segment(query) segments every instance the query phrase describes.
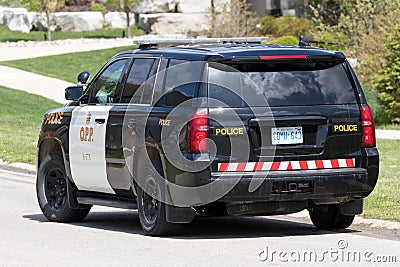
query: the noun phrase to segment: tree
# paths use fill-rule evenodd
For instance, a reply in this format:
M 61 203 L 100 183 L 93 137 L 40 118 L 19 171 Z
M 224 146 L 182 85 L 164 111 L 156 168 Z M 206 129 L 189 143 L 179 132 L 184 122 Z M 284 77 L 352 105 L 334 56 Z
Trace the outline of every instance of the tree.
M 126 27 L 127 37 L 130 38 L 131 38 L 131 24 L 130 15 L 132 12 L 135 6 L 136 5 L 141 1 L 139 0 L 108 0 L 106 1 L 110 4 L 109 5 L 116 7 L 118 11 L 123 12 L 126 14 Z
M 210 30 L 209 35 L 212 37 L 243 37 L 248 35 L 250 31 L 254 31 L 256 28 L 257 21 L 255 13 L 249 10 L 250 6 L 245 0 L 233 0 L 227 1 L 215 0 L 211 0 L 210 19 Z
M 26 5 L 32 10 L 38 11 L 40 12 L 44 12 L 46 17 L 47 38 L 48 41 L 51 41 L 51 23 L 50 14 L 60 8 L 64 1 L 60 0 L 22 0 L 22 3 Z
M 343 6 L 344 10 L 339 21 L 339 26 L 342 32 L 349 36 L 354 44 L 359 44 L 363 35 L 371 35 L 378 31 L 392 29 L 395 24 L 400 21 L 394 17 L 398 15 L 398 11 L 400 7 L 400 0 L 347 0 Z
M 20 0 L 0 0 L 0 6 L 13 7 L 19 7 L 20 5 Z
M 352 44 L 350 55 L 359 59 L 360 64 L 356 69 L 362 81 L 370 82 L 372 77 L 382 68 L 383 59 L 388 52 L 387 45 L 389 36 L 395 26 L 400 23 L 400 0 L 351 0 L 346 3 L 347 13 L 341 17 L 338 25 L 341 32 L 348 36 Z
M 355 69 L 360 79 L 364 82 L 370 82 L 372 77 L 382 68 L 383 59 L 387 51 L 386 43 L 389 34 L 395 25 L 400 23 L 400 0 L 349 0 L 343 1 L 339 0 L 335 0 L 339 5 L 339 12 L 340 16 L 337 22 L 337 25 L 327 24 L 322 19 L 317 27 L 317 31 L 314 35 L 315 39 L 340 42 L 345 43 L 349 43 L 346 53 L 347 55 L 358 59 L 359 64 Z M 311 2 L 328 2 L 334 0 L 308 0 Z
M 316 24 L 321 24 L 333 26 L 338 24 L 340 16 L 343 12 L 345 7 L 344 5 L 346 0 L 308 0 L 304 2 L 305 9 L 308 14 Z
M 397 25 L 392 33 L 389 38 L 389 42 L 387 44 L 388 53 L 385 57 L 385 62 L 382 69 L 378 72 L 380 73 L 373 78 L 373 84 L 375 88 L 379 93 L 379 99 L 383 107 L 383 111 L 389 118 L 392 122 L 396 123 L 400 123 L 400 25 Z

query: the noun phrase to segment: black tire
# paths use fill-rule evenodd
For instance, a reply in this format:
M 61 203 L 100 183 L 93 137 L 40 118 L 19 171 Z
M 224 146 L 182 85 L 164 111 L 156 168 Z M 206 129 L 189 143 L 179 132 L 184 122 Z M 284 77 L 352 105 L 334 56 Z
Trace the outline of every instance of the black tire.
M 352 223 L 356 215 L 342 215 L 339 209 L 339 205 L 318 205 L 309 209 L 309 214 L 312 221 L 315 226 L 320 229 L 345 229 L 349 227 Z
M 58 222 L 77 222 L 81 221 L 86 217 L 90 210 L 90 208 L 78 209 L 74 209 L 70 208 L 68 200 L 67 183 L 67 179 L 63 159 L 60 152 L 52 152 L 44 157 L 38 170 L 36 185 L 36 189 L 38 202 L 43 214 L 49 221 Z
M 166 219 L 166 204 L 158 200 L 157 199 L 161 192 L 160 187 L 161 185 L 157 183 L 157 179 L 154 179 L 157 171 L 160 175 L 162 172 L 161 162 L 155 161 L 147 161 L 137 172 L 143 182 L 144 189 L 137 185 L 137 195 L 138 211 L 140 223 L 143 230 L 146 235 L 155 236 L 165 236 L 178 234 L 182 228 L 182 224 L 169 223 Z M 153 191 L 153 194 L 147 194 Z

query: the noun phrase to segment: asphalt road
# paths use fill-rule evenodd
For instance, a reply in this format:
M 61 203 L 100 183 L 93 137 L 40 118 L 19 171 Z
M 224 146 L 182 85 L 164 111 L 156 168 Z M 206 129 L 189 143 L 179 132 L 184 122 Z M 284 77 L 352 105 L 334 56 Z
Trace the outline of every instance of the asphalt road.
M 186 227 L 184 234 L 179 236 L 159 238 L 143 236 L 138 221 L 137 212 L 106 208 L 96 207 L 82 223 L 66 224 L 48 222 L 42 215 L 36 201 L 34 181 L 32 176 L 0 169 L 0 234 L 0 266 L 109 266 L 113 265 L 124 266 L 210 266 L 229 266 L 282 265 L 291 266 L 295 260 L 297 265 L 318 266 L 324 265 L 331 266 L 344 265 L 377 266 L 379 261 L 397 261 L 397 263 L 386 263 L 387 266 L 398 266 L 400 259 L 400 237 L 395 233 L 374 229 L 351 228 L 345 231 L 317 231 L 309 222 L 287 216 L 257 217 L 197 218 L 194 223 Z

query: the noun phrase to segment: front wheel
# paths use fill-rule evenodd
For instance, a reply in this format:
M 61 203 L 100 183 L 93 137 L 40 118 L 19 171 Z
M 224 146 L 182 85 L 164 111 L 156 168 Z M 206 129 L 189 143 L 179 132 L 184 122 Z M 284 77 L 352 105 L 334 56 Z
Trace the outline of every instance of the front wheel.
M 67 179 L 63 159 L 61 153 L 57 152 L 52 152 L 44 157 L 38 170 L 36 186 L 37 197 L 40 208 L 47 219 L 56 222 L 77 222 L 82 220 L 86 217 L 91 208 L 75 209 L 70 208 L 68 200 L 67 183 Z
M 356 215 L 345 215 L 341 214 L 339 209 L 339 205 L 318 205 L 309 209 L 309 214 L 312 221 L 315 226 L 320 229 L 345 229 L 349 227 L 352 223 Z
M 137 198 L 139 218 L 141 226 L 146 235 L 155 236 L 162 236 L 173 235 L 179 233 L 182 226 L 181 224 L 171 223 L 167 222 L 166 217 L 166 204 L 159 200 L 161 192 L 160 186 L 156 178 L 156 171 L 160 174 L 162 173 L 161 163 L 155 162 L 147 161 L 139 173 L 139 174 L 143 182 L 142 189 L 139 185 L 137 188 Z

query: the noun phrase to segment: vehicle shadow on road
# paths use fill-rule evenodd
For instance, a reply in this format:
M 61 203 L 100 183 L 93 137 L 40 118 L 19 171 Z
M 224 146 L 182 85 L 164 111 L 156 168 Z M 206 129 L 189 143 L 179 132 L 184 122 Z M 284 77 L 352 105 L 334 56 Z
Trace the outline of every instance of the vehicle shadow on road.
M 249 238 L 270 237 L 291 236 L 324 235 L 328 234 L 345 233 L 354 233 L 359 231 L 350 229 L 333 231 L 328 231 L 316 229 L 312 224 L 305 222 L 291 221 L 283 216 L 273 216 L 271 217 L 196 217 L 194 221 L 188 225 L 184 225 L 184 229 L 180 235 L 165 237 L 175 239 L 216 239 L 239 238 Z M 98 212 L 97 211 L 91 212 L 85 220 L 81 222 L 71 224 L 77 226 L 131 234 L 137 234 L 144 235 L 140 225 L 137 211 L 126 211 L 122 211 Z M 44 223 L 51 223 L 41 214 L 23 215 L 24 218 Z
M 67 223 L 65 224 L 78 226 L 111 231 L 132 234 L 143 234 L 141 227 L 140 229 L 139 219 L 136 211 L 123 210 L 119 211 L 108 211 L 102 212 L 94 211 L 90 212 L 88 216 L 81 222 L 73 223 Z M 52 224 L 55 222 L 50 222 L 41 214 L 32 214 L 28 215 L 23 215 L 23 218 L 35 221 L 42 223 L 47 223 Z
M 317 229 L 311 224 L 303 222 L 290 221 L 276 216 L 274 217 L 217 217 L 209 218 L 199 217 L 191 224 L 187 226 L 183 235 L 171 237 L 178 239 L 215 239 L 238 238 L 276 237 L 285 236 L 296 236 L 319 235 L 334 234 L 339 231 L 325 231 Z M 340 232 L 352 233 L 355 230 L 341 230 Z

